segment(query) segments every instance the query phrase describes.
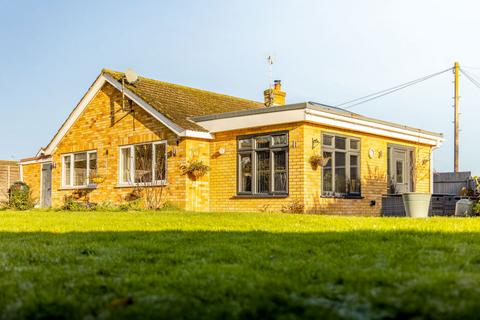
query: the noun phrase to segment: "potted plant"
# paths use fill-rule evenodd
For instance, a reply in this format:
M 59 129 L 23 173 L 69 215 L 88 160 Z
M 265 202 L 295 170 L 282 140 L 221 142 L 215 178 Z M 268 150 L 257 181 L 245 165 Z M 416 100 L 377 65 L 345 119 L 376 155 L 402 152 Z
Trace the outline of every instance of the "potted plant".
M 187 175 L 190 179 L 195 180 L 205 175 L 210 169 L 210 167 L 199 160 L 192 160 L 190 163 L 181 165 L 180 168 L 182 171 L 182 175 Z
M 406 215 L 407 217 L 420 218 L 427 218 L 429 213 L 429 209 L 431 200 L 431 193 L 421 192 L 406 192 L 402 194 Z M 418 180 L 422 180 L 426 178 L 426 173 L 430 172 L 428 159 L 423 159 L 417 163 L 417 166 L 411 165 L 413 184 L 414 191 L 416 188 L 416 184 Z
M 310 163 L 313 169 L 316 170 L 319 166 L 322 167 L 326 166 L 330 160 L 330 157 L 326 157 L 319 155 L 312 155 L 310 158 Z

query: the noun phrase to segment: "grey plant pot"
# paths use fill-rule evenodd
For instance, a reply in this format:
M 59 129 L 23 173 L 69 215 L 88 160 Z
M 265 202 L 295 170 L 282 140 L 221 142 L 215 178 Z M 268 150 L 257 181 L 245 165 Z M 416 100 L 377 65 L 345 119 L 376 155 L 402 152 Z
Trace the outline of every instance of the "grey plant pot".
M 431 193 L 410 192 L 408 193 L 403 193 L 402 196 L 404 204 L 406 215 L 407 217 L 420 218 L 427 218 L 429 213 L 429 209 L 431 198 Z

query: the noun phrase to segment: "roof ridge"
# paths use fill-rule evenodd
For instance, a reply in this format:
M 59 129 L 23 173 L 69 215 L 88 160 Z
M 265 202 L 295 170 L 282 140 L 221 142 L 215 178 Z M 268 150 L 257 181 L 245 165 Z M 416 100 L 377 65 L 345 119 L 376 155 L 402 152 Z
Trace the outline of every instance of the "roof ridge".
M 215 95 L 243 101 L 247 102 L 251 102 L 255 103 L 262 104 L 262 102 L 254 100 L 239 97 L 227 94 L 220 93 L 202 89 L 192 87 L 180 84 L 173 83 L 160 80 L 147 77 L 139 75 L 139 78 L 149 81 L 157 82 L 158 83 L 175 87 L 201 92 Z M 124 75 L 124 72 L 117 71 L 110 69 L 106 68 L 102 68 L 102 73 L 111 73 L 109 74 L 115 73 Z

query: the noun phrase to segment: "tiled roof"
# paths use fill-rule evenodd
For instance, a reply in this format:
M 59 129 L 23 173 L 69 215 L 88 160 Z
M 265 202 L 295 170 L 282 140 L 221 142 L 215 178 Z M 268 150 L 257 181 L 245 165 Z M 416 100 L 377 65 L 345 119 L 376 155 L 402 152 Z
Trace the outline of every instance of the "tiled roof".
M 133 92 L 166 117 L 182 128 L 190 130 L 207 131 L 201 127 L 188 119 L 194 116 L 199 116 L 243 110 L 256 109 L 264 107 L 262 103 L 254 101 L 197 89 L 175 84 L 168 83 L 143 77 L 139 77 L 137 81 L 133 84 L 129 84 L 125 83 L 125 87 Z M 104 69 L 103 72 L 108 74 L 120 81 L 124 74 L 120 72 Z

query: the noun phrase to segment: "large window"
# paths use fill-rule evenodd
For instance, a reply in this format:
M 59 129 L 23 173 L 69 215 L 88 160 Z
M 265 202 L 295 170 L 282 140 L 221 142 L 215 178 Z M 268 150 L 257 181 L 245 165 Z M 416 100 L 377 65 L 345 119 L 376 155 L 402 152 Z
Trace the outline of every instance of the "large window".
M 337 196 L 360 195 L 360 139 L 332 134 L 322 134 L 322 145 L 323 157 L 329 160 L 322 170 L 322 195 L 327 196 Z
M 93 186 L 94 184 L 92 180 L 97 174 L 97 151 L 89 151 L 87 152 L 82 152 L 76 153 L 66 154 L 62 156 L 62 187 L 84 187 Z
M 166 149 L 166 142 L 154 142 L 152 143 L 145 143 L 120 147 L 119 180 L 119 184 L 123 185 L 144 184 L 149 183 L 162 184 L 166 183 L 167 154 Z
M 279 133 L 265 134 L 250 136 L 238 137 L 238 194 L 252 195 L 256 194 L 261 195 L 284 195 L 288 193 L 288 133 L 284 132 Z

